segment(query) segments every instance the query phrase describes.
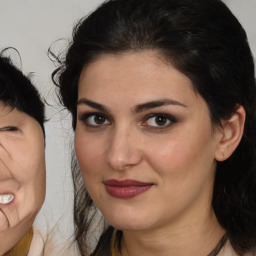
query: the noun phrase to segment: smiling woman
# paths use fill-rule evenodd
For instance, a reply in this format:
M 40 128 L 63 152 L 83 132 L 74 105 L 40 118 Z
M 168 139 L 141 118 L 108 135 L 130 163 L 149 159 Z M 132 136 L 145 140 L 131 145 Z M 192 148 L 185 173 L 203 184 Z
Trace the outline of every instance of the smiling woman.
M 0 255 L 6 255 L 10 256 L 14 255 L 25 256 L 29 255 L 33 256 L 42 254 L 36 250 L 39 248 L 33 248 L 36 239 L 36 235 L 33 236 L 32 224 L 43 203 L 45 195 L 45 165 L 44 150 L 45 146 L 44 137 L 44 106 L 37 91 L 28 78 L 26 77 L 12 65 L 9 59 L 1 56 L 0 59 Z
M 213 137 L 213 130 L 207 105 L 200 95 L 196 95 L 190 80 L 175 68 L 157 59 L 157 55 L 150 52 L 145 51 L 138 53 L 130 53 L 115 56 L 107 55 L 98 59 L 91 65 L 84 68 L 80 76 L 78 92 L 78 99 L 87 98 L 104 104 L 106 111 L 95 112 L 95 107 L 79 104 L 77 110 L 78 119 L 75 136 L 75 142 L 77 157 L 86 186 L 93 200 L 99 209 L 115 228 L 129 230 L 154 230 L 162 226 L 166 228 L 174 221 L 184 225 L 183 217 L 201 212 L 199 217 L 208 216 L 210 204 L 205 205 L 211 195 L 216 165 L 212 160 L 218 150 L 219 142 L 222 137 L 222 131 L 216 130 Z M 164 100 L 168 94 L 174 99 Z M 214 217 L 212 224 L 217 225 Z M 131 201 L 121 199 L 132 198 Z M 218 233 L 222 233 L 221 227 Z
M 181 256 L 254 255 L 256 244 L 256 201 L 256 149 L 255 129 L 256 121 L 256 92 L 254 66 L 245 32 L 237 20 L 220 0 L 111 0 L 106 2 L 90 15 L 79 23 L 74 32 L 73 40 L 62 66 L 52 74 L 59 88 L 62 103 L 72 114 L 75 133 L 75 151 L 79 166 L 74 162 L 73 174 L 75 189 L 75 203 L 74 216 L 76 227 L 76 239 L 82 256 L 90 252 L 90 240 L 98 209 L 106 221 L 96 248 L 91 251 L 91 255 L 123 255 L 177 255 Z

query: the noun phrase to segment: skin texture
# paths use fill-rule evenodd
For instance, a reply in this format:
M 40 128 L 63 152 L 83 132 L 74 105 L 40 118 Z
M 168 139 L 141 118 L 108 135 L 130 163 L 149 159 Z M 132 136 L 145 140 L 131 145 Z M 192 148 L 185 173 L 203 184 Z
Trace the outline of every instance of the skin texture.
M 0 107 L 0 194 L 10 193 L 15 196 L 14 201 L 6 205 L 0 204 L 0 255 L 12 248 L 28 231 L 31 227 L 35 218 L 43 203 L 45 196 L 45 157 L 44 150 L 45 146 L 42 128 L 36 120 L 28 115 L 14 108 L 13 110 L 8 107 L 1 104 Z
M 184 75 L 172 66 L 162 61 L 154 52 L 145 51 L 135 53 L 131 52 L 120 55 L 103 55 L 83 69 L 79 80 L 77 125 L 75 136 L 75 148 L 82 175 L 86 186 L 94 202 L 110 224 L 116 228 L 123 230 L 122 249 L 122 255 L 205 255 L 211 251 L 224 233 L 217 221 L 212 208 L 211 202 L 216 166 L 216 160 L 226 160 L 221 152 L 224 148 L 225 130 L 213 127 L 206 102 L 193 88 L 191 81 Z M 150 184 L 150 188 L 143 193 L 131 198 L 115 198 L 107 192 L 105 184 L 108 179 L 122 180 L 131 179 Z M 135 107 L 152 101 L 164 102 L 163 106 Z M 226 131 L 232 136 L 234 132 L 229 125 Z M 87 100 L 100 104 L 103 108 L 92 104 Z M 232 153 L 233 147 L 225 157 Z

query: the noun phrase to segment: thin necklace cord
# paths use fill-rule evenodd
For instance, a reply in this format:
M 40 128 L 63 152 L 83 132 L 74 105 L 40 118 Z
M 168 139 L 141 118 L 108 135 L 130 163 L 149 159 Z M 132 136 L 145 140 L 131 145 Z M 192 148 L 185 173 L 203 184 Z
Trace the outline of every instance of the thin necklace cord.
M 111 246 L 111 252 L 112 256 L 121 256 L 120 250 L 121 234 L 116 230 L 115 229 L 112 237 Z M 206 256 L 217 256 L 228 240 L 227 235 L 224 235 L 213 250 Z

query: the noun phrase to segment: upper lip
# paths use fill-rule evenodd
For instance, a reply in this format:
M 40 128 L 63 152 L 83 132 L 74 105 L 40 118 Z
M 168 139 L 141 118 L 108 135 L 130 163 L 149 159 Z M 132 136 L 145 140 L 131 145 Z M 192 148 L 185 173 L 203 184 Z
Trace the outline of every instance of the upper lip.
M 126 187 L 133 186 L 145 186 L 154 185 L 151 183 L 143 182 L 135 180 L 130 179 L 120 180 L 114 179 L 110 179 L 105 181 L 104 182 L 105 185 L 114 186 Z
M 11 194 L 15 195 L 15 191 L 16 192 L 19 190 L 20 186 L 21 185 L 14 180 L 10 179 L 7 180 L 0 180 L 0 194 Z

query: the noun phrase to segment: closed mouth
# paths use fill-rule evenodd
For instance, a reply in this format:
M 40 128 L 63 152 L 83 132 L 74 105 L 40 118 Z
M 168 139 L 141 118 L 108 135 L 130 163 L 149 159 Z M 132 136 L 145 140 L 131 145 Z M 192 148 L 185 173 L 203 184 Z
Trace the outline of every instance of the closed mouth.
M 147 183 L 135 180 L 118 180 L 112 179 L 104 182 L 104 183 L 107 193 L 114 197 L 119 198 L 126 199 L 135 197 L 145 192 L 149 189 L 155 184 L 151 183 Z

